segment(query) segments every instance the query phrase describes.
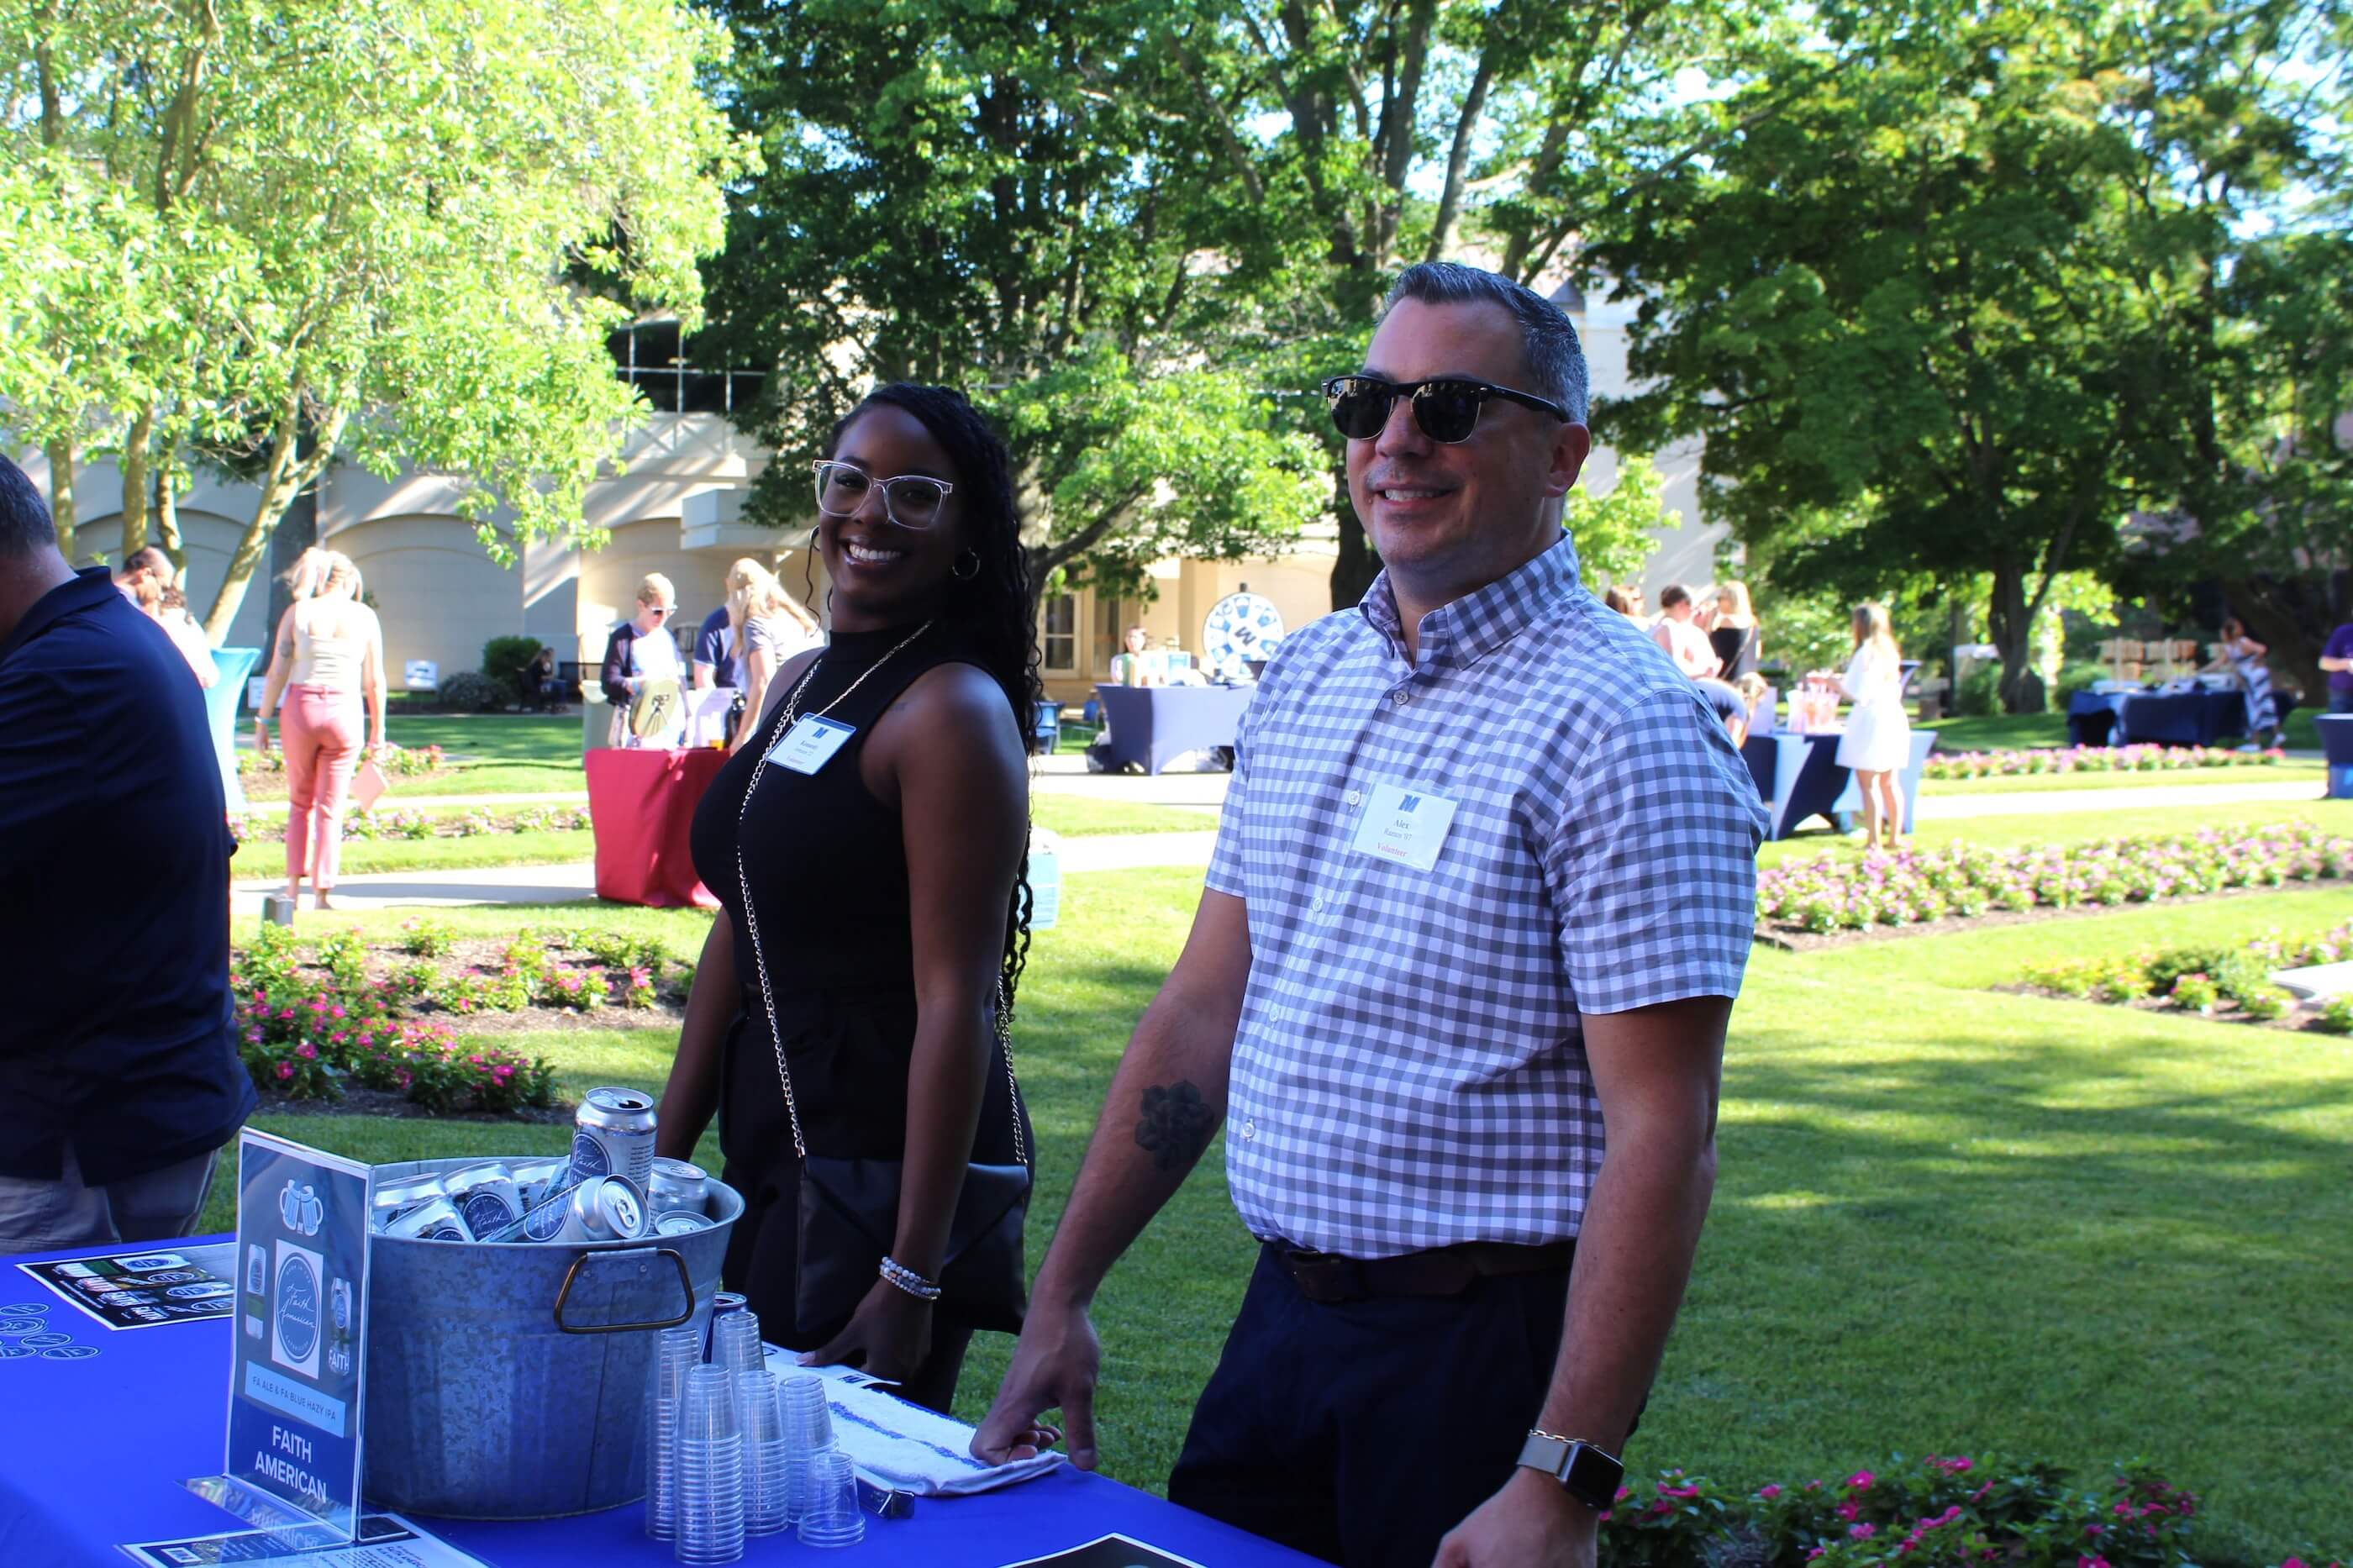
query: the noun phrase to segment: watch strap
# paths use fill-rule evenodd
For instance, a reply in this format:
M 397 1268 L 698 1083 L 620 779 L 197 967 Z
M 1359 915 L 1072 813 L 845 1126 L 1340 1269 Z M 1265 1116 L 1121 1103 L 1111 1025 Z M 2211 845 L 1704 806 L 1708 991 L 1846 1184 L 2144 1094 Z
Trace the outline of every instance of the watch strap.
M 1597 1445 L 1534 1428 L 1524 1444 L 1517 1463 L 1549 1475 L 1577 1500 L 1598 1512 L 1610 1509 L 1623 1477 L 1623 1462 Z

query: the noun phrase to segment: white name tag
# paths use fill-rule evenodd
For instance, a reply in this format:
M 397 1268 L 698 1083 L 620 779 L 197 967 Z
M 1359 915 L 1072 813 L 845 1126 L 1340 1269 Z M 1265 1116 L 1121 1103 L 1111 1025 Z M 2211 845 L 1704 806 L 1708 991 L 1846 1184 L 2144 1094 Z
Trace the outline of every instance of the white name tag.
M 1458 805 L 1453 800 L 1395 784 L 1379 784 L 1372 791 L 1352 847 L 1357 851 L 1427 872 L 1433 868 Z
M 797 720 L 766 754 L 769 761 L 802 774 L 815 774 L 856 732 L 853 726 L 821 717 L 808 716 Z

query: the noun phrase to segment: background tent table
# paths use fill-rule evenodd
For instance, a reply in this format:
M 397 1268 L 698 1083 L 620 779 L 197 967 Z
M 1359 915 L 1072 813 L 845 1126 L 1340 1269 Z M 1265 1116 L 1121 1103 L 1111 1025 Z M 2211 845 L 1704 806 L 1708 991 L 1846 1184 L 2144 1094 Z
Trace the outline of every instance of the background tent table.
M 184 1489 L 184 1479 L 221 1471 L 231 1319 L 196 1320 L 115 1332 L 71 1308 L 12 1265 L 30 1258 L 0 1259 L 0 1302 L 45 1302 L 44 1324 L 100 1352 L 81 1359 L 47 1360 L 0 1334 L 0 1363 L 16 1441 L 0 1444 L 0 1562 L 11 1568 L 122 1568 L 117 1543 L 191 1537 L 240 1528 L 235 1519 Z M 968 1499 L 920 1500 L 907 1521 L 867 1520 L 868 1540 L 841 1557 L 842 1563 L 922 1563 L 930 1568 L 987 1568 L 1076 1546 L 1115 1531 L 1219 1568 L 1312 1568 L 1312 1560 L 1101 1477 L 1066 1469 L 998 1493 Z M 498 1568 L 575 1568 L 579 1564 L 670 1564 L 672 1544 L 646 1538 L 641 1504 L 565 1519 L 495 1524 L 415 1518 L 414 1522 Z M 786 1535 L 747 1541 L 745 1565 L 807 1563 L 824 1558 Z M 120 1246 L 37 1256 L 60 1258 L 129 1250 Z M 233 1237 L 189 1238 L 188 1246 Z
M 1862 809 L 1852 770 L 1837 764 L 1836 752 L 1841 734 L 1835 731 L 1800 734 L 1783 732 L 1749 736 L 1743 745 L 1743 758 L 1771 816 L 1767 837 L 1776 839 L 1792 837 L 1800 824 L 1819 815 L 1842 829 Z M 1919 783 L 1925 761 L 1937 741 L 1935 731 L 1915 728 L 1907 763 L 1899 776 L 1905 800 L 1905 833 L 1912 831 Z
M 238 711 L 248 675 L 260 658 L 259 649 L 225 647 L 211 650 L 218 679 L 204 692 L 207 719 L 221 771 L 228 811 L 243 811 L 246 802 L 238 777 L 235 744 Z
M 690 849 L 690 830 L 696 804 L 728 759 L 728 752 L 712 748 L 687 750 L 596 748 L 585 753 L 584 763 L 595 842 L 595 886 L 598 897 L 620 902 L 664 908 L 696 906 L 716 909 L 717 901 L 698 879 Z
M 1103 757 L 1113 770 L 1130 763 L 1142 764 L 1149 773 L 1157 774 L 1174 757 L 1190 752 L 1233 745 L 1240 719 L 1256 692 L 1256 686 L 1134 688 L 1100 683 L 1094 689 L 1110 732 Z
M 2353 798 L 2353 714 L 2340 715 L 2316 715 L 2314 723 L 2322 743 L 2327 768 L 2327 797 L 2339 799 Z
M 2076 692 L 2069 700 L 2067 716 L 2070 744 L 2094 746 L 2141 743 L 2207 746 L 2246 736 L 2245 698 L 2238 689 L 2167 693 L 2147 692 Z M 2294 698 L 2274 689 L 2276 712 L 2283 721 L 2297 704 Z

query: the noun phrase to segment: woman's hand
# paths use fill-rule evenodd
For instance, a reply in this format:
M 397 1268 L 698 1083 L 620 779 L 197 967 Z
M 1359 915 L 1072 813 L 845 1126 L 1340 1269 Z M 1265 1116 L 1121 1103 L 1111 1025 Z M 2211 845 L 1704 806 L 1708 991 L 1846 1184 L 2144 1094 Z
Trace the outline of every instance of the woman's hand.
M 933 1305 L 878 1277 L 844 1329 L 824 1346 L 799 1358 L 802 1365 L 858 1364 L 871 1376 L 889 1382 L 905 1382 L 925 1363 L 931 1348 Z
M 264 718 L 256 718 L 255 724 L 256 748 L 259 752 L 265 754 L 269 751 L 269 721 Z

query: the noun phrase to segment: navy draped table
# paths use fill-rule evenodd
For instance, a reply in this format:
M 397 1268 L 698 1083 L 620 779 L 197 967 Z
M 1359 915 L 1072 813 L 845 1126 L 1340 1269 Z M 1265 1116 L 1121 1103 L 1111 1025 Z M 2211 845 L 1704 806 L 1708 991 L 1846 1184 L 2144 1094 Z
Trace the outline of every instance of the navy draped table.
M 2245 697 L 2238 689 L 2183 692 L 2077 692 L 2070 698 L 2067 712 L 2070 744 L 2096 746 L 2142 743 L 2209 746 L 2246 736 Z M 2297 704 L 2292 697 L 2274 690 L 2274 700 L 2282 721 Z
M 1094 689 L 1108 727 L 1108 738 L 1095 748 L 1106 767 L 1113 771 L 1134 763 L 1155 775 L 1180 753 L 1233 746 L 1240 719 L 1256 692 L 1255 685 L 1137 688 L 1099 683 Z
M 184 1489 L 184 1480 L 222 1471 L 232 1316 L 114 1331 L 74 1309 L 12 1266 L 18 1262 L 124 1252 L 117 1246 L 0 1258 L 0 1304 L 42 1304 L 37 1328 L 71 1336 L 65 1356 L 53 1358 L 0 1329 L 0 1394 L 8 1407 L 10 1441 L 0 1444 L 0 1563 L 10 1568 L 121 1568 L 118 1543 L 180 1539 L 241 1529 L 239 1521 Z M 1072 1548 L 1116 1531 L 1202 1563 L 1242 1568 L 1312 1568 L 1315 1561 L 1104 1478 L 1067 1468 L 1001 1491 L 971 1498 L 920 1500 L 906 1521 L 868 1520 L 865 1542 L 836 1553 L 813 1553 L 787 1534 L 748 1541 L 744 1563 L 923 1563 L 934 1568 L 987 1568 Z M 575 1568 L 578 1563 L 659 1565 L 674 1562 L 671 1543 L 646 1537 L 641 1503 L 570 1518 L 501 1523 L 412 1517 L 414 1523 L 496 1568 Z M 217 1237 L 186 1238 L 190 1247 L 234 1240 Z
M 1741 752 L 1771 818 L 1767 837 L 1777 839 L 1792 837 L 1802 823 L 1820 815 L 1842 830 L 1862 807 L 1852 771 L 1835 762 L 1840 732 L 1795 733 L 1778 731 L 1746 738 Z M 1906 763 L 1899 777 L 1905 801 L 1904 832 L 1910 834 L 1924 763 L 1938 739 L 1933 731 L 1915 728 Z

